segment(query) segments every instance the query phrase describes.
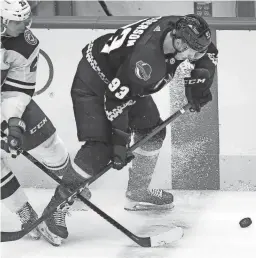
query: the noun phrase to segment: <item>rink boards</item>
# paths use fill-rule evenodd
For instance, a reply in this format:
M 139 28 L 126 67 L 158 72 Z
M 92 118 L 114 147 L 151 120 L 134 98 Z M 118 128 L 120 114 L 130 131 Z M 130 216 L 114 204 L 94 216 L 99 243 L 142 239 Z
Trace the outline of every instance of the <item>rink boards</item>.
M 226 189 L 233 190 L 256 190 L 256 139 L 255 135 L 256 127 L 254 107 L 256 90 L 254 78 L 256 54 L 254 49 L 256 44 L 256 31 L 221 31 L 213 32 L 220 53 L 219 57 L 218 72 L 212 87 L 213 101 L 199 114 L 188 113 L 179 118 L 168 130 L 167 136 L 163 147 L 154 177 L 153 184 L 167 189 L 208 190 Z M 93 39 L 112 30 L 106 29 L 37 29 L 33 31 L 40 41 L 42 51 L 40 57 L 38 67 L 37 92 L 36 101 L 52 120 L 71 154 L 72 157 L 80 146 L 76 138 L 76 131 L 70 95 L 70 89 L 77 65 L 81 57 L 81 49 Z M 167 118 L 170 114 L 185 103 L 184 88 L 182 84 L 175 82 L 153 96 L 158 106 L 163 119 Z M 11 163 L 23 185 L 34 186 L 53 187 L 52 181 L 45 176 L 33 166 L 22 158 Z M 95 183 L 95 187 L 125 188 L 127 181 L 127 169 L 121 172 L 112 171 Z M 242 51 L 236 51 L 242 47 Z M 247 42 L 246 48 L 243 43 Z

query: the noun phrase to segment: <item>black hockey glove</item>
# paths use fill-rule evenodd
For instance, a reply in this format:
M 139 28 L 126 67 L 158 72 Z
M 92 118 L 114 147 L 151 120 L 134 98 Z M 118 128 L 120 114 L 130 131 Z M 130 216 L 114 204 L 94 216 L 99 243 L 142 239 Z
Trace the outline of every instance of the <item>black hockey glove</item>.
M 26 126 L 23 120 L 22 120 L 19 118 L 13 117 L 9 119 L 8 124 L 8 133 L 7 140 L 5 141 L 2 140 L 1 143 L 1 148 L 3 148 L 6 152 L 11 153 L 13 157 L 16 157 L 19 153 L 19 149 L 21 148 L 23 140 L 23 135 L 26 130 Z
M 201 111 L 201 107 L 202 107 L 212 100 L 212 95 L 210 89 L 209 81 L 210 77 L 209 71 L 206 69 L 196 69 L 191 71 L 191 77 L 189 78 L 185 78 L 185 94 L 189 104 L 191 105 L 190 111 L 195 112 L 193 111 L 199 112 Z
M 130 141 L 130 134 L 117 129 L 113 129 L 112 139 L 113 149 L 113 158 L 112 156 L 113 168 L 119 170 L 120 170 L 128 164 L 134 157 L 134 155 L 128 151 L 127 147 Z

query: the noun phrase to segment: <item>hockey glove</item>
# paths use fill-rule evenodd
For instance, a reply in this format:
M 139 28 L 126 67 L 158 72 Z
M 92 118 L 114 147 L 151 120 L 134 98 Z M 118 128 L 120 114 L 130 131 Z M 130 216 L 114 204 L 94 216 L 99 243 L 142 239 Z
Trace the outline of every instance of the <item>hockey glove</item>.
M 190 111 L 195 112 L 193 111 L 199 112 L 201 111 L 201 107 L 202 107 L 212 100 L 212 95 L 210 89 L 209 81 L 210 77 L 209 71 L 206 69 L 196 69 L 192 71 L 191 72 L 191 77 L 189 78 L 185 78 L 185 94 L 189 104 L 191 105 Z
M 128 164 L 134 157 L 134 155 L 128 151 L 127 147 L 130 141 L 130 134 L 127 133 L 117 129 L 114 129 L 113 132 L 112 136 L 113 152 L 112 163 L 113 161 L 113 168 L 119 170 L 120 170 Z
M 13 117 L 9 119 L 8 124 L 8 133 L 7 140 L 4 145 L 3 147 L 3 141 L 0 146 L 5 148 L 3 149 L 7 152 L 12 154 L 12 157 L 16 157 L 20 152 L 19 149 L 21 148 L 23 141 L 23 135 L 26 130 L 26 126 L 24 122 L 24 121 L 19 118 L 15 117 Z

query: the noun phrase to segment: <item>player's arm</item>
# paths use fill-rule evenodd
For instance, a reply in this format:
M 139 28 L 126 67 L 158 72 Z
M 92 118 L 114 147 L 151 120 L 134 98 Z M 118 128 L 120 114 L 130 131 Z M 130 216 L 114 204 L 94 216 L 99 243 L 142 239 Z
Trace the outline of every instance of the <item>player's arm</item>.
M 105 92 L 104 102 L 104 106 L 107 118 L 111 122 L 113 130 L 113 134 L 112 141 L 114 144 L 123 145 L 125 146 L 127 143 L 125 137 L 119 137 L 114 133 L 118 131 L 126 133 L 128 132 L 128 112 L 131 106 L 135 104 L 136 93 L 133 91 L 134 85 L 131 84 L 131 82 L 125 73 L 125 66 L 121 66 L 119 70 L 114 79 L 109 83 Z M 140 88 L 140 85 L 137 85 L 137 88 Z M 120 133 L 123 135 L 125 134 Z
M 215 73 L 217 64 L 218 52 L 216 48 L 212 47 L 202 58 L 196 61 L 194 71 L 193 69 L 191 73 L 191 77 L 185 79 L 185 90 L 186 96 L 194 111 L 200 112 L 201 108 L 202 107 L 212 100 L 212 95 L 210 89 L 212 85 Z
M 165 69 L 159 69 L 159 66 L 155 59 L 155 55 L 142 56 L 143 51 L 140 51 L 140 55 L 135 55 L 128 59 L 126 61 L 119 69 L 114 79 L 109 84 L 105 93 L 105 109 L 107 117 L 111 121 L 113 130 L 112 139 L 112 143 L 114 147 L 114 162 L 120 162 L 119 168 L 122 168 L 126 163 L 127 156 L 126 155 L 126 147 L 130 140 L 130 135 L 128 131 L 128 112 L 132 105 L 134 105 L 137 99 L 144 95 L 145 91 L 154 87 L 159 80 L 164 75 Z M 118 164 L 114 167 L 118 169 Z M 164 66 L 165 62 L 163 62 Z
M 104 107 L 106 115 L 112 126 L 112 137 L 111 141 L 113 146 L 113 154 L 112 158 L 113 162 L 113 168 L 120 170 L 126 165 L 128 161 L 127 152 L 127 146 L 130 140 L 130 135 L 128 131 L 128 113 L 129 107 L 136 103 L 131 99 L 132 93 L 132 87 L 130 83 L 129 84 L 126 77 L 122 76 L 124 72 L 123 73 L 124 65 L 119 70 L 114 79 L 109 83 L 105 92 L 104 101 Z
M 3 102 L 2 105 L 3 113 L 6 120 L 12 117 L 17 117 L 21 118 L 22 115 L 30 101 L 35 91 L 36 79 L 37 63 L 38 59 L 39 49 L 35 49 L 32 55 L 27 59 L 25 58 L 17 52 L 11 50 L 8 56 L 9 56 L 7 60 L 10 67 L 7 74 L 6 78 L 3 84 L 1 89 Z
M 19 148 L 22 143 L 23 134 L 26 130 L 26 126 L 24 122 L 21 118 L 34 93 L 35 89 L 36 79 L 36 69 L 37 61 L 39 50 L 36 49 L 28 60 L 16 52 L 8 53 L 9 58 L 7 63 L 11 64 L 6 77 L 1 89 L 2 99 L 2 115 L 8 124 L 8 139 L 7 143 L 6 150 Z
M 138 54 L 135 53 L 129 58 L 124 62 L 117 72 L 115 77 L 108 85 L 106 89 L 105 95 L 105 99 L 104 104 L 107 117 L 111 122 L 113 127 L 119 130 L 126 131 L 128 127 L 128 119 L 127 115 L 128 111 L 135 103 L 136 99 L 142 96 L 147 95 L 150 89 L 154 88 L 157 83 L 164 77 L 165 73 L 165 62 L 164 58 L 159 60 L 159 56 L 151 50 L 151 52 L 140 50 L 141 51 L 136 50 Z

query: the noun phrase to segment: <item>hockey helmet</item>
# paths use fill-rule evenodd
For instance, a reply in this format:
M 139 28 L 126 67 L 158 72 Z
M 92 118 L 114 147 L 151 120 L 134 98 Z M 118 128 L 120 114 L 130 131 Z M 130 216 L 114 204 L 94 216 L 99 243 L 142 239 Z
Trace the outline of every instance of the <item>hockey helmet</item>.
M 189 15 L 184 16 L 177 20 L 175 24 L 175 28 L 173 32 L 174 37 L 182 39 L 189 47 L 199 52 L 203 52 L 206 51 L 211 42 L 211 32 L 209 26 L 205 20 L 201 17 L 197 15 L 193 14 L 189 14 Z
M 1 12 L 0 14 L 2 22 L 3 28 L 5 30 L 1 31 L 1 35 L 5 31 L 7 26 L 8 26 L 9 21 L 24 22 L 25 22 L 26 26 L 26 27 L 30 27 L 31 23 L 31 8 L 27 0 L 1 0 L 1 4 L 0 8 Z
M 31 9 L 29 3 L 26 1 L 28 0 L 3 0 L 1 4 L 1 17 L 4 19 L 16 21 L 23 21 L 31 17 Z

